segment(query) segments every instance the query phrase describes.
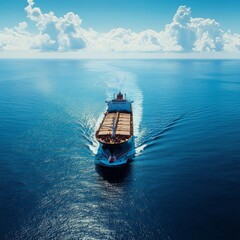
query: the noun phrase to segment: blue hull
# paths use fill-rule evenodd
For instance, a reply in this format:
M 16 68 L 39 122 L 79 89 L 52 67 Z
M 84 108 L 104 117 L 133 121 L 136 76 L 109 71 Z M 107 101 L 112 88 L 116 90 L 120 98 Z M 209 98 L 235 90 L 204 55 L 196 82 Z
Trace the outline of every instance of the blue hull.
M 128 160 L 132 159 L 135 153 L 135 150 L 134 137 L 133 137 L 126 142 L 119 144 L 112 145 L 104 144 L 100 144 L 97 155 L 96 156 L 96 164 L 106 167 L 114 168 L 123 166 L 127 164 Z M 111 158 L 114 158 L 112 162 Z

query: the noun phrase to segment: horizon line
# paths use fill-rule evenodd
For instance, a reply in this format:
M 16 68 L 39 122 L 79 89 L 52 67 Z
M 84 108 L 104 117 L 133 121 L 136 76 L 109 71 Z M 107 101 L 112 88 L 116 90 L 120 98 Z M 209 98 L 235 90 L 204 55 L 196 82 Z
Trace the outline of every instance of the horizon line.
M 80 59 L 78 60 L 85 59 L 227 59 L 240 59 L 240 53 L 216 52 L 206 52 L 176 53 L 170 52 L 162 53 L 134 52 L 103 52 L 62 52 L 40 52 L 26 51 L 18 52 L 15 51 L 11 52 L 0 52 L 0 59 Z

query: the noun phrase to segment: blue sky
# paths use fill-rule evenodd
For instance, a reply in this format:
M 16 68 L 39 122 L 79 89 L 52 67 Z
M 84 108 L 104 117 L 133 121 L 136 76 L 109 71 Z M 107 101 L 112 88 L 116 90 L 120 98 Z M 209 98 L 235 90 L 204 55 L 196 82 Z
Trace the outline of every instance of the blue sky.
M 190 0 L 175 1 L 171 0 L 123 0 L 119 1 L 113 0 L 44 0 L 18 0 L 14 2 L 1 0 L 0 15 L 0 55 L 11 53 L 14 57 L 16 52 L 20 52 L 43 53 L 65 53 L 69 52 L 80 53 L 132 53 L 183 53 L 206 53 L 213 54 L 217 52 L 240 54 L 240 29 L 239 25 L 240 19 L 240 1 L 228 1 L 204 0 L 200 1 Z
M 213 18 L 219 22 L 223 30 L 231 29 L 233 32 L 240 33 L 240 28 L 239 24 L 240 20 L 240 1 L 236 0 L 232 1 L 200 0 L 196 1 L 196 0 L 179 1 L 173 0 L 140 0 L 136 1 L 130 0 L 60 0 L 36 0 L 35 3 L 39 7 L 45 12 L 53 11 L 57 16 L 61 16 L 68 12 L 73 12 L 79 15 L 83 20 L 83 27 L 87 28 L 90 27 L 99 32 L 105 32 L 117 27 L 128 28 L 132 29 L 134 31 L 142 31 L 150 28 L 159 31 L 168 23 L 170 23 L 173 16 L 179 6 L 184 5 L 191 7 L 193 17 Z M 15 26 L 20 22 L 25 20 L 26 16 L 23 8 L 27 5 L 26 0 L 6 1 L 0 0 L 0 28 Z

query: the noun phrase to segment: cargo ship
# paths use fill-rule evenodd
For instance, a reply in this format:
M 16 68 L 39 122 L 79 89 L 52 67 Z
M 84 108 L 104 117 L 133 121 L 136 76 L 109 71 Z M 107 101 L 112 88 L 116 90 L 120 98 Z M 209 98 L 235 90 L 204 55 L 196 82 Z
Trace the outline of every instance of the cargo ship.
M 121 166 L 126 164 L 133 149 L 133 145 L 134 140 L 133 135 L 133 124 L 132 101 L 127 100 L 126 93 L 124 97 L 120 90 L 116 97 L 114 96 L 112 100 L 106 101 L 107 105 L 107 109 L 105 113 L 102 121 L 95 135 L 96 139 L 100 143 L 99 152 L 100 151 L 98 164 L 109 167 L 116 167 Z

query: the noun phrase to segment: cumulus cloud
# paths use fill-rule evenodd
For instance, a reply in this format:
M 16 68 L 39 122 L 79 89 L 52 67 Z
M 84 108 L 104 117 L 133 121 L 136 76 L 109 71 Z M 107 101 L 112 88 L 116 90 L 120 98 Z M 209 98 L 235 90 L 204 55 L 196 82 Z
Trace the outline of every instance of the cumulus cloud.
M 57 51 L 78 50 L 86 47 L 87 43 L 87 31 L 81 28 L 82 21 L 78 15 L 70 12 L 59 18 L 52 12 L 46 13 L 42 13 L 41 9 L 37 7 L 34 7 L 35 4 L 33 0 L 28 0 L 28 5 L 25 9 L 28 18 L 32 21 L 36 23 L 36 26 L 39 31 L 40 41 L 34 46 L 35 48 L 39 47 L 42 51 Z
M 224 43 L 224 50 L 228 52 L 240 52 L 240 35 L 238 34 L 233 34 L 230 32 L 223 34 L 224 41 L 225 45 Z
M 193 18 L 191 15 L 191 9 L 181 5 L 172 19 L 171 23 L 167 24 L 163 30 L 159 32 L 149 29 L 138 33 L 129 29 L 117 28 L 113 29 L 109 32 L 105 33 L 98 33 L 92 29 L 86 29 L 82 28 L 82 19 L 76 14 L 72 12 L 68 12 L 64 16 L 58 17 L 53 12 L 43 13 L 39 7 L 35 7 L 35 0 L 27 0 L 28 4 L 25 9 L 28 21 L 34 23 L 38 33 L 33 34 L 28 31 L 28 25 L 26 21 L 22 22 L 17 26 L 12 28 L 6 28 L 0 32 L 0 50 L 27 50 L 34 49 L 40 51 L 52 51 L 56 52 L 77 51 L 84 49 L 87 51 L 108 52 L 216 52 L 220 51 L 235 52 L 240 52 L 240 35 L 229 32 L 225 32 L 221 30 L 220 25 L 216 20 L 207 18 Z
M 107 33 L 103 34 L 100 34 L 97 38 L 97 40 L 95 46 L 93 45 L 93 49 L 99 49 L 103 51 L 106 50 L 118 52 L 135 51 L 157 51 L 161 50 L 161 46 L 159 45 L 157 33 L 151 30 L 147 30 L 143 32 L 137 33 L 131 31 L 130 29 L 116 28 Z
M 16 26 L 12 28 L 4 28 L 4 30 L 0 32 L 0 48 L 3 52 L 3 50 L 8 51 L 24 51 L 29 50 L 29 46 L 33 46 L 40 36 L 38 35 L 34 35 L 27 32 L 27 23 L 25 22 L 21 22 Z
M 141 33 L 136 33 L 128 29 L 117 28 L 110 31 L 110 32 L 99 35 L 96 42 L 97 45 L 93 46 L 93 49 L 98 50 L 106 51 L 123 52 L 131 52 L 131 51 L 135 52 L 142 51 L 146 52 L 161 51 L 178 51 L 181 49 L 176 44 L 174 39 L 169 37 L 165 32 L 161 33 L 149 29 L 145 31 L 139 32 Z
M 164 29 L 165 34 L 174 39 L 176 43 L 179 47 L 180 51 L 187 51 L 185 52 L 194 51 L 200 51 L 198 52 L 207 51 L 222 51 L 224 45 L 223 32 L 220 28 L 219 23 L 212 19 L 196 18 L 191 18 L 191 10 L 185 6 L 180 6 L 175 15 L 171 24 L 166 25 L 165 30 Z

